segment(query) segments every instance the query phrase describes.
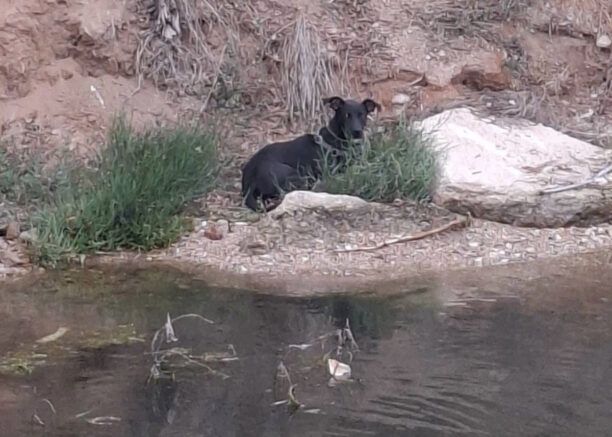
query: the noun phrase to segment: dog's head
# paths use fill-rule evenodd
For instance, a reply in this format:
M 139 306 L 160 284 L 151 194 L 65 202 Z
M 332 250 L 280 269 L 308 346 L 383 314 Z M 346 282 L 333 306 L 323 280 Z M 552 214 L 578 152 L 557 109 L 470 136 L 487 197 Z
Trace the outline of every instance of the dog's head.
M 378 109 L 380 109 L 380 105 L 371 99 L 366 99 L 361 102 L 354 101 L 349 99 L 345 100 L 339 97 L 335 96 L 334 97 L 326 98 L 322 101 L 336 112 L 330 123 L 330 125 L 337 134 L 348 140 L 359 140 L 363 138 L 368 115 Z

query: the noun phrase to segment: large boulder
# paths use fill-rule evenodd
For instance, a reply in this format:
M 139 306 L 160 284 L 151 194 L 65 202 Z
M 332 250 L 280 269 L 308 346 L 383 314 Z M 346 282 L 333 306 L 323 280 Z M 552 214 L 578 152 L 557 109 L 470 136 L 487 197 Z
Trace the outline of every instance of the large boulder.
M 557 227 L 569 225 L 587 225 L 609 222 L 612 218 L 612 184 L 604 177 L 585 187 L 554 193 L 542 193 L 542 189 L 579 183 L 590 178 L 612 162 L 612 152 L 568 136 L 548 127 L 521 120 L 500 120 L 480 118 L 468 108 L 461 108 L 446 111 L 426 119 L 420 125 L 424 131 L 433 137 L 435 147 L 441 152 L 440 175 L 434 195 L 434 203 L 459 213 L 470 213 L 475 217 L 522 226 L 547 227 Z

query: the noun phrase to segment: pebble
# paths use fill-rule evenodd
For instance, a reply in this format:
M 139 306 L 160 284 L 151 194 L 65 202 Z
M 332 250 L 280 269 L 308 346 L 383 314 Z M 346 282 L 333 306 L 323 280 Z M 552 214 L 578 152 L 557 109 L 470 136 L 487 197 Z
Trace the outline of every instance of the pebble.
M 6 240 L 13 240 L 18 239 L 21 232 L 19 223 L 15 221 L 12 221 L 7 224 L 5 231 L 5 236 Z
M 397 105 L 403 105 L 408 103 L 411 101 L 410 96 L 407 95 L 402 93 L 401 93 L 394 95 L 392 99 L 392 104 Z
M 604 49 L 609 48 L 612 46 L 612 40 L 609 35 L 604 34 L 600 34 L 597 39 L 596 43 L 597 47 L 602 48 Z

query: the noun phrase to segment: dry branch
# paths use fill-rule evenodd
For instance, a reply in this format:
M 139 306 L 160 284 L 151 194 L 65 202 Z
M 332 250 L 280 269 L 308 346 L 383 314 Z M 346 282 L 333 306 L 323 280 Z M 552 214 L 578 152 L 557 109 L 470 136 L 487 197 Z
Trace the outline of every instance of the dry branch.
M 347 249 L 338 249 L 334 251 L 338 253 L 343 253 L 361 251 L 369 251 L 376 250 L 395 244 L 418 240 L 453 229 L 459 229 L 464 228 L 470 225 L 471 220 L 469 216 L 465 217 L 461 216 L 442 226 L 430 230 L 417 233 L 390 240 L 387 240 L 379 244 L 372 246 L 365 246 Z
M 608 174 L 612 172 L 612 164 L 609 164 L 597 173 L 586 180 L 582 182 L 568 185 L 566 186 L 554 187 L 541 190 L 538 194 L 542 195 L 556 193 L 582 188 L 597 182 L 597 179 L 601 178 Z

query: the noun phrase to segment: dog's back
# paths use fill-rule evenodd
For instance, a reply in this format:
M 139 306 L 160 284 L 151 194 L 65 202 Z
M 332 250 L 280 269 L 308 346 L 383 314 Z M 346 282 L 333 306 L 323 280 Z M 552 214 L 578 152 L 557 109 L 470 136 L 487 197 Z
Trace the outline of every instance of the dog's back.
M 290 185 L 299 185 L 300 179 L 300 171 L 311 171 L 318 156 L 317 145 L 314 141 L 312 135 L 303 135 L 293 140 L 268 144 L 256 152 L 242 168 L 242 193 L 246 206 L 252 209 L 257 209 L 257 199 L 273 197 L 278 194 L 279 189 L 290 189 Z

